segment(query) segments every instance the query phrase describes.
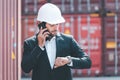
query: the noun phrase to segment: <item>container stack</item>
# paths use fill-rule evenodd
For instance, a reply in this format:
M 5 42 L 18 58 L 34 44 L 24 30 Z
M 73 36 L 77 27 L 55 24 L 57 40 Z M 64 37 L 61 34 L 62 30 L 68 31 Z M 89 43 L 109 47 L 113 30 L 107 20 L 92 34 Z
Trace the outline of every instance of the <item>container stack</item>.
M 65 23 L 61 24 L 60 25 L 60 31 L 66 34 L 68 34 L 73 35 L 80 45 L 88 54 L 91 57 L 92 61 L 92 68 L 83 70 L 79 69 L 74 69 L 72 70 L 72 74 L 74 77 L 85 76 L 94 76 L 109 75 L 113 76 L 114 75 L 120 75 L 120 50 L 120 5 L 120 1 L 118 0 L 22 0 L 22 34 L 25 36 L 22 36 L 22 41 L 27 38 L 37 33 L 38 31 L 36 20 L 37 13 L 40 6 L 47 2 L 50 2 L 56 4 L 61 10 L 66 21 Z M 28 74 L 22 73 L 22 76 L 26 77 L 31 76 Z

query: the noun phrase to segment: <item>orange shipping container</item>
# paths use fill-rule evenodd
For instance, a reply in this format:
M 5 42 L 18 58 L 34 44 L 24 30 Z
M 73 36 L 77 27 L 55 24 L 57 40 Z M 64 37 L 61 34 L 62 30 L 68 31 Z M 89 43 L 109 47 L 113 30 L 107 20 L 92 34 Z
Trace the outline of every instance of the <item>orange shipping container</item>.
M 92 17 L 89 15 L 64 15 L 64 16 L 66 20 L 66 22 L 64 24 L 64 28 L 62 32 L 69 32 L 69 34 L 73 35 L 80 45 L 82 49 L 83 48 L 86 51 L 91 58 L 92 60 L 92 68 L 87 70 L 88 69 L 82 70 L 73 70 L 73 75 L 76 76 L 93 76 L 100 75 L 102 72 L 102 57 L 101 59 L 102 55 L 101 42 L 102 37 L 101 36 L 101 18 L 99 17 Z M 71 31 L 68 31 L 69 30 Z

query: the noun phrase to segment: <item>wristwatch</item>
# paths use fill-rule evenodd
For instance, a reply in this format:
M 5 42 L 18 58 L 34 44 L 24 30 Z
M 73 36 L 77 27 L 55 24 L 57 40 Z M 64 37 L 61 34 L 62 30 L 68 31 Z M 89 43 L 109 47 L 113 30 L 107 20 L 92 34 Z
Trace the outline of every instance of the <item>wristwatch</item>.
M 71 56 L 67 56 L 67 58 L 69 61 L 68 65 L 69 64 L 72 62 Z

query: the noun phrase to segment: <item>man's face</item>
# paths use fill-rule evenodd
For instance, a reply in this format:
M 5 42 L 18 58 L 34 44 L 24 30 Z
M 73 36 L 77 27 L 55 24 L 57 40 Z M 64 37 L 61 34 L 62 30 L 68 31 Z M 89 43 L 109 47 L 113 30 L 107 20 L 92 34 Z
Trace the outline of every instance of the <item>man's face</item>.
M 52 25 L 48 23 L 46 23 L 46 26 L 48 30 L 52 35 L 56 35 L 57 33 L 59 28 L 59 24 L 52 24 Z

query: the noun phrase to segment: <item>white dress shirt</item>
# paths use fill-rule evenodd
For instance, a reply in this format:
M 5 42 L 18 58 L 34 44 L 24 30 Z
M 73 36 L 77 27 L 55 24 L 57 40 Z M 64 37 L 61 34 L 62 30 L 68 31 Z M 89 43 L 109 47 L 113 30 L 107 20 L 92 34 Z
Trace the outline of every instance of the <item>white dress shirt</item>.
M 53 37 L 50 41 L 46 41 L 45 46 L 47 53 L 50 64 L 52 69 L 53 69 L 56 56 L 56 39 L 55 41 L 56 37 Z M 66 64 L 69 66 L 73 66 L 73 62 L 69 63 L 71 64 Z M 44 48 L 40 46 L 39 46 L 43 51 L 44 49 Z M 58 34 L 57 32 L 57 36 L 60 36 L 59 32 Z
M 46 41 L 45 46 L 47 53 L 50 64 L 52 69 L 53 69 L 56 56 L 56 43 L 55 38 L 57 37 L 53 37 L 50 41 Z

